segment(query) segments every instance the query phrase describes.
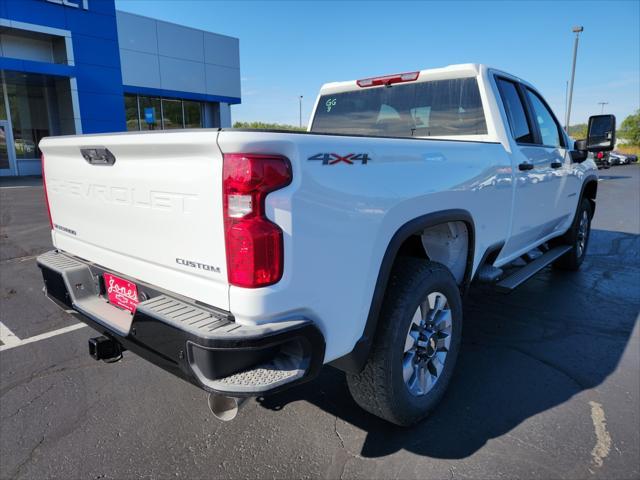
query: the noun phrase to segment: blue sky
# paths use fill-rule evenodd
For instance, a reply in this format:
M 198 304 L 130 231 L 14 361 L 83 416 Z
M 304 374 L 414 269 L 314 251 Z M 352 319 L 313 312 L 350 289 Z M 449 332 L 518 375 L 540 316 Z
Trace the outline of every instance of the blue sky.
M 640 1 L 522 1 L 472 2 L 330 1 L 322 2 L 300 1 L 273 2 L 162 0 L 115 0 L 118 9 L 240 38 L 242 104 L 232 107 L 232 120 L 298 123 L 298 96 L 303 95 L 303 123 L 307 121 L 319 88 L 323 83 L 463 63 L 485 63 L 517 75 L 533 83 L 547 99 L 559 118 L 564 118 L 566 82 L 569 78 L 574 35 L 571 31 L 572 25 L 583 25 L 585 29 L 580 38 L 571 124 L 585 122 L 588 116 L 600 112 L 599 101 L 609 102 L 604 113 L 615 113 L 619 121 L 640 107 Z

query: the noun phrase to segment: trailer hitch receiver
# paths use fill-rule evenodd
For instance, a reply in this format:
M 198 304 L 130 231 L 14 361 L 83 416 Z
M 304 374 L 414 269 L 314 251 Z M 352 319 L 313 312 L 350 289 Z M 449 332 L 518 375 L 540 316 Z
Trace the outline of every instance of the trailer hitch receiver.
M 89 350 L 89 355 L 96 360 L 102 360 L 106 362 L 114 362 L 120 360 L 122 357 L 122 353 L 124 349 L 118 342 L 111 338 L 104 336 L 90 338 L 88 342 Z

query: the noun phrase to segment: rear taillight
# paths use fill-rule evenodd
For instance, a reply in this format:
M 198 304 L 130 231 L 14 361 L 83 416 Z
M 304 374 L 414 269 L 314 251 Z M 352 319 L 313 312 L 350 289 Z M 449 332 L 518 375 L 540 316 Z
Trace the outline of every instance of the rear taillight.
M 406 73 L 396 74 L 379 77 L 369 78 L 365 79 L 357 80 L 357 85 L 362 88 L 367 87 L 385 85 L 392 85 L 390 84 L 409 82 L 417 80 L 420 72 L 408 72 Z
M 41 166 L 43 186 L 44 190 L 45 202 L 46 204 L 50 228 L 53 229 L 53 225 L 50 206 L 48 197 L 46 181 L 45 174 L 45 158 L 43 153 L 41 156 Z
M 292 179 L 291 165 L 287 158 L 275 155 L 234 154 L 224 154 L 223 169 L 223 196 L 224 222 L 228 280 L 231 285 L 249 288 L 256 288 L 273 284 L 281 280 L 283 269 L 283 237 L 282 230 L 265 216 L 265 199 L 267 194 L 288 185 Z

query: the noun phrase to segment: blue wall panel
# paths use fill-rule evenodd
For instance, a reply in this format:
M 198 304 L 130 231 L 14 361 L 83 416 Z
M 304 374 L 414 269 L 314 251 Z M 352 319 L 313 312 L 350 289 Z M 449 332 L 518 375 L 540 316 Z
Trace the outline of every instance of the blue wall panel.
M 110 39 L 105 39 L 89 36 L 74 33 L 74 55 L 76 63 L 105 66 L 120 69 L 120 61 L 119 54 L 116 58 L 112 55 L 113 49 L 118 49 L 118 44 L 116 40 Z
M 115 68 L 84 64 L 77 68 L 77 89 L 80 94 L 89 93 L 98 93 L 116 95 L 122 95 L 123 89 L 121 82 L 121 74 L 119 69 Z
M 86 130 L 82 133 L 110 133 L 116 131 L 124 131 L 126 128 L 126 124 L 123 119 L 123 128 L 116 130 L 113 129 L 113 122 L 109 120 L 91 119 L 83 119 L 83 128 Z
M 89 0 L 89 10 L 92 12 L 106 15 L 115 16 L 116 11 L 115 4 L 115 0 Z
M 90 35 L 91 36 L 111 39 L 117 41 L 117 25 L 113 16 L 98 14 L 83 10 L 72 9 L 67 7 L 66 18 L 66 28 L 76 34 Z M 93 8 L 93 3 L 89 2 L 90 8 Z
M 4 12 L 2 16 L 11 20 L 71 31 L 74 54 L 75 67 L 34 62 L 11 61 L 11 59 L 2 59 L 0 66 L 7 69 L 71 76 L 76 76 L 83 133 L 121 131 L 126 130 L 122 81 L 114 0 L 89 0 L 88 10 L 48 2 L 44 0 L 0 0 L 0 12 Z
M 48 75 L 69 77 L 74 76 L 76 71 L 75 67 L 66 65 L 46 63 L 41 62 L 0 57 L 0 69 L 14 71 Z
M 66 24 L 65 7 L 40 0 L 0 0 L 1 2 L 6 4 L 7 17 L 12 20 L 58 28 L 65 28 Z
M 120 94 L 116 95 L 112 94 L 94 93 L 79 93 L 80 97 L 80 108 L 84 130 L 85 121 L 92 120 L 97 120 L 114 123 L 114 119 L 120 119 L 123 126 L 125 123 L 124 114 L 120 117 L 123 107 L 123 96 Z

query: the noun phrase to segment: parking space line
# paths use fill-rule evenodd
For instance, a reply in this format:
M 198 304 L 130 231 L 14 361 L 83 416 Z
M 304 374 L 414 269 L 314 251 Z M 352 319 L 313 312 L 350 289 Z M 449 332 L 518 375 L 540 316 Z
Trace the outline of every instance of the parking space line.
M 0 341 L 4 344 L 0 348 L 7 346 L 12 346 L 16 345 L 20 343 L 20 339 L 5 325 L 0 321 Z
M 595 431 L 597 441 L 591 453 L 592 457 L 592 462 L 595 467 L 602 467 L 605 459 L 610 453 L 612 442 L 611 437 L 606 427 L 606 419 L 602 404 L 594 401 L 589 401 L 589 405 L 591 406 L 591 416 Z
M 86 327 L 86 324 L 80 323 L 41 334 L 21 340 L 10 331 L 7 327 L 0 323 L 1 334 L 0 339 L 5 345 L 0 345 L 0 352 L 28 344 L 36 342 L 60 335 Z M 5 333 L 8 332 L 12 337 L 7 336 L 5 340 Z

